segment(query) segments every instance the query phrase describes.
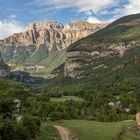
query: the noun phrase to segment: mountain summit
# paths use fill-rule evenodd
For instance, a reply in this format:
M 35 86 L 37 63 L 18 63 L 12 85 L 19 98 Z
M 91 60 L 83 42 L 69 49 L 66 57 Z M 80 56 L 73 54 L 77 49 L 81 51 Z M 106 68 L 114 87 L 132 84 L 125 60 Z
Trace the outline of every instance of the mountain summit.
M 6 62 L 13 65 L 40 65 L 48 67 L 50 67 L 50 62 L 55 68 L 65 62 L 65 49 L 70 45 L 78 40 L 91 34 L 104 27 L 106 25 L 102 24 L 92 24 L 85 21 L 81 21 L 77 22 L 64 24 L 52 21 L 44 20 L 42 21 L 34 22 L 29 24 L 26 28 L 26 31 L 25 31 L 21 33 L 17 33 L 1 41 L 0 47 L 0 51 L 1 51 L 5 61 Z M 48 61 L 51 59 L 51 62 Z

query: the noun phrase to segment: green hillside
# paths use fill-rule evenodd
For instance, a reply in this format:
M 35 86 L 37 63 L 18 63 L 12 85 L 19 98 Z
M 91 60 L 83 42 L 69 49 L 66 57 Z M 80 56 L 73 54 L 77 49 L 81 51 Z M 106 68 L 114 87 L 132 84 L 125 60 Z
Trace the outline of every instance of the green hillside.
M 140 61 L 140 45 L 139 41 L 140 33 L 140 14 L 135 14 L 137 15 L 132 15 L 119 19 L 111 24 L 92 35 L 77 42 L 73 44 L 68 48 L 67 53 L 73 53 L 78 52 L 82 55 L 76 56 L 74 55 L 66 59 L 72 63 L 77 63 L 81 66 L 73 68 L 73 71 L 77 73 L 80 77 L 86 77 L 85 80 L 88 79 L 88 81 L 102 80 L 109 81 L 110 83 L 114 81 L 115 80 L 122 80 L 137 77 L 139 77 Z M 92 57 L 91 53 L 95 53 L 95 57 L 94 54 Z
M 56 68 L 65 62 L 65 50 L 61 50 L 61 51 L 56 50 L 56 51 L 50 53 L 48 57 L 45 59 L 39 62 L 38 64 L 41 65 L 45 66 L 47 68 L 55 69 Z
M 23 63 L 26 65 L 33 65 L 37 64 L 42 60 L 47 57 L 48 57 L 48 50 L 46 46 L 45 45 L 41 45 L 38 50 L 35 51 L 30 58 L 29 58 Z
M 127 16 L 117 20 L 109 25 L 105 28 L 99 31 L 90 37 L 91 40 L 91 38 L 97 41 L 97 40 L 110 41 L 108 42 L 117 41 L 128 41 L 135 40 L 139 38 L 140 34 L 139 29 L 140 31 L 140 14 L 137 14 L 133 15 Z

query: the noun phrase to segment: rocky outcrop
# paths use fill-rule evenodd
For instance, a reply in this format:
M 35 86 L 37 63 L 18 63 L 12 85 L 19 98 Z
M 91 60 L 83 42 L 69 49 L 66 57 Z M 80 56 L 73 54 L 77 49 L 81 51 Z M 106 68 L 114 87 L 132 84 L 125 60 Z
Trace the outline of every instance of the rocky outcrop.
M 5 64 L 2 58 L 1 53 L 0 54 L 0 77 L 5 77 L 9 76 L 10 72 L 10 71 L 9 67 Z
M 49 76 L 49 79 L 52 79 L 58 77 L 64 77 L 64 65 L 66 64 L 63 64 L 61 65 L 57 68 L 53 70 Z
M 138 39 L 137 41 L 133 41 L 128 43 L 121 42 L 115 43 L 95 43 L 91 42 L 87 44 L 81 46 L 79 50 L 73 50 L 73 46 L 72 45 L 70 50 L 70 47 L 66 54 L 66 60 L 64 68 L 64 73 L 65 77 L 80 78 L 83 72 L 84 67 L 89 68 L 92 72 L 95 70 L 103 69 L 107 69 L 109 67 L 107 63 L 109 62 L 105 62 L 103 61 L 109 59 L 111 62 L 111 59 L 116 58 L 114 59 L 121 58 L 119 59 L 123 58 L 126 53 L 132 49 L 138 47 L 136 46 L 140 46 L 140 42 Z M 90 50 L 84 50 L 84 48 L 88 48 Z M 114 70 L 115 68 L 117 66 L 114 66 Z M 102 63 L 101 61 L 102 59 Z
M 48 57 L 51 52 L 55 51 L 60 51 L 66 48 L 70 45 L 78 40 L 87 36 L 95 32 L 101 28 L 102 28 L 106 25 L 100 24 L 92 24 L 84 21 L 80 21 L 75 23 L 62 24 L 57 22 L 47 21 L 38 21 L 40 22 L 35 22 L 28 25 L 25 31 L 21 33 L 17 33 L 11 36 L 0 42 L 0 50 L 2 53 L 5 61 L 10 64 L 15 64 L 20 65 L 18 64 L 30 65 L 37 64 Z

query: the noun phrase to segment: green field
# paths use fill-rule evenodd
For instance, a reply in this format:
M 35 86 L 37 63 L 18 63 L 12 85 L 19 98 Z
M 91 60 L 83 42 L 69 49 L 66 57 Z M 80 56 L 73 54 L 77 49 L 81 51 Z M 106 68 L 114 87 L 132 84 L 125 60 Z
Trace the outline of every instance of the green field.
M 51 73 L 52 70 L 48 68 L 49 69 L 46 68 L 44 69 L 36 71 L 34 70 L 26 71 L 31 75 L 29 76 L 38 77 L 48 78 Z
M 53 102 L 59 102 L 70 101 L 70 100 L 74 101 L 83 102 L 84 100 L 85 99 L 75 96 L 61 96 L 63 97 L 55 98 L 54 98 L 49 99 Z
M 77 120 L 68 120 L 64 121 L 64 126 L 70 129 L 73 135 L 79 138 L 79 140 L 140 140 L 140 132 L 137 132 L 136 127 L 136 125 L 134 121 L 128 121 L 109 123 L 97 122 L 93 121 Z

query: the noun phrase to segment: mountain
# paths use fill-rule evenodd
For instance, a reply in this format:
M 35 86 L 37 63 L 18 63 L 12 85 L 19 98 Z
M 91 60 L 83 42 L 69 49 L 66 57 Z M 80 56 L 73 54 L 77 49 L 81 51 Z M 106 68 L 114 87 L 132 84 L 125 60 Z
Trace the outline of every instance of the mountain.
M 106 80 L 107 82 L 120 79 L 137 78 L 140 76 L 140 21 L 140 14 L 135 14 L 137 15 L 130 15 L 117 20 L 106 27 L 89 36 L 74 43 L 69 47 L 68 48 L 66 52 L 66 61 L 64 67 L 64 76 L 67 77 L 71 77 L 77 79 L 86 79 L 88 83 L 89 82 L 91 81 Z
M 0 55 L 0 77 L 5 77 L 9 75 L 10 74 L 10 70 L 8 66 L 8 65 L 5 64 L 1 55 L 1 52 Z
M 5 39 L 0 41 L 0 50 L 6 63 L 19 66 L 20 65 L 29 66 L 36 65 L 48 67 L 55 68 L 65 62 L 65 49 L 71 44 L 82 38 L 87 36 L 91 34 L 104 27 L 106 25 L 102 24 L 92 24 L 85 21 L 81 21 L 72 23 L 64 24 L 52 21 L 44 20 L 45 21 L 40 21 L 32 23 L 31 23 L 27 26 L 25 31 L 20 33 L 17 33 Z

